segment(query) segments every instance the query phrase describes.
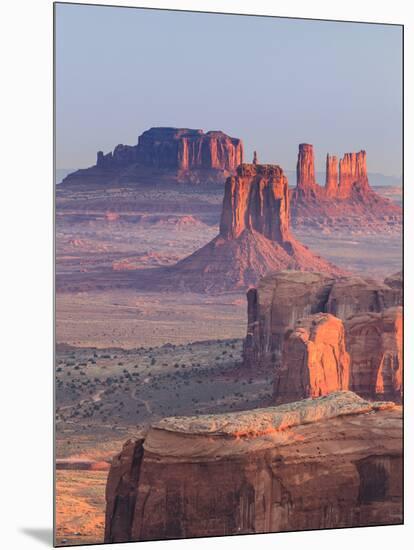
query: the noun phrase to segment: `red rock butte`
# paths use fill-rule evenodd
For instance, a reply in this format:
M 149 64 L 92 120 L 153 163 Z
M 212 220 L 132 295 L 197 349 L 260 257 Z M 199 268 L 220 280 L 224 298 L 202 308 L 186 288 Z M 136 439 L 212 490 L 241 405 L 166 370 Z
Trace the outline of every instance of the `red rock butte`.
M 284 269 L 294 269 L 304 271 L 321 271 L 334 276 L 344 274 L 342 270 L 312 252 L 293 237 L 290 232 L 290 201 L 288 189 L 288 180 L 278 165 L 242 164 L 237 169 L 237 174 L 228 178 L 226 182 L 222 209 L 219 235 L 206 245 L 175 265 L 164 270 L 161 278 L 162 284 L 170 287 L 199 292 L 218 292 L 246 288 L 257 283 L 260 278 L 270 273 Z M 151 284 L 157 284 L 156 275 L 152 272 Z
M 395 274 L 382 281 L 352 275 L 338 278 L 334 278 L 324 273 L 304 273 L 297 271 L 281 271 L 261 279 L 257 287 L 248 290 L 248 320 L 243 352 L 245 366 L 254 370 L 262 367 L 271 368 L 274 373 L 274 398 L 277 404 L 310 397 L 315 397 L 339 390 L 351 390 L 363 397 L 371 399 L 388 399 L 401 402 L 403 393 L 402 326 L 402 273 Z
M 292 221 L 294 227 L 303 227 L 330 230 L 348 229 L 385 230 L 390 231 L 401 230 L 402 218 L 402 211 L 400 207 L 389 200 L 378 195 L 371 187 L 369 183 L 367 169 L 367 156 L 365 151 L 347 153 L 338 161 L 338 157 L 327 154 L 326 159 L 326 174 L 324 187 L 318 184 L 315 177 L 315 167 L 314 150 L 312 144 L 299 144 L 296 187 L 291 191 Z
M 228 175 L 234 173 L 238 165 L 243 162 L 243 144 L 240 139 L 231 137 L 220 131 L 210 131 L 205 133 L 200 129 L 195 129 L 164 127 L 154 127 L 144 132 L 139 136 L 137 145 L 117 145 L 113 151 L 105 154 L 101 151 L 97 152 L 97 164 L 87 169 L 79 170 L 69 175 L 63 180 L 63 184 L 75 184 L 93 182 L 99 182 L 106 183 L 124 181 L 135 181 L 162 175 L 170 177 L 179 181 L 190 181 L 194 183 L 214 181 L 223 182 Z

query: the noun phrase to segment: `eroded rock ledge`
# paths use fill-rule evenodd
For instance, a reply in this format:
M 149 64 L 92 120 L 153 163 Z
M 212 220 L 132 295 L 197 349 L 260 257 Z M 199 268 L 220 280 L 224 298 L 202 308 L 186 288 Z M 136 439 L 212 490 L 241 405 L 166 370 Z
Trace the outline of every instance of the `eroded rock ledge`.
M 368 402 L 350 392 L 337 392 L 325 397 L 264 409 L 218 415 L 167 418 L 151 427 L 145 439 L 127 442 L 119 455 L 114 458 L 108 478 L 105 542 L 113 542 L 207 536 L 397 523 L 402 522 L 402 408 L 388 402 Z

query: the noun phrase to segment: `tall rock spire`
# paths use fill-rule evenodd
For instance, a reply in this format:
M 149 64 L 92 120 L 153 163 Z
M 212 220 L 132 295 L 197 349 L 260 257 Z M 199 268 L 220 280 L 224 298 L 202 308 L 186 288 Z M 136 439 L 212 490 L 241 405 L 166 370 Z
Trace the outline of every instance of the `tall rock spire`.
M 313 145 L 304 143 L 299 145 L 298 159 L 297 162 L 297 188 L 303 190 L 314 187 L 316 184 L 315 175 L 314 160 L 314 156 Z
M 327 197 L 333 197 L 337 196 L 338 192 L 338 160 L 336 156 L 331 156 L 327 153 L 326 162 L 326 176 L 325 189 Z

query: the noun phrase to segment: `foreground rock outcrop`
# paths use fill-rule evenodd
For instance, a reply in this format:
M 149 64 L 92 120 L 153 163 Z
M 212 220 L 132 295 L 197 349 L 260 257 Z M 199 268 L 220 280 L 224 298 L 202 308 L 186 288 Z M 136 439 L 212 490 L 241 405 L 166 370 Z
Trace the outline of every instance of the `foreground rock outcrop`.
M 247 294 L 248 306 L 248 318 L 247 333 L 244 345 L 244 363 L 252 368 L 272 366 L 276 367 L 280 366 L 284 339 L 287 331 L 295 329 L 298 320 L 309 315 L 321 312 L 331 314 L 344 321 L 353 315 L 363 312 L 380 312 L 390 307 L 402 305 L 402 295 L 401 274 L 396 274 L 393 278 L 393 286 L 373 279 L 356 276 L 333 277 L 323 273 L 306 273 L 295 271 L 283 271 L 266 276 L 260 281 L 256 288 L 250 289 Z
M 212 131 L 205 133 L 199 129 L 174 128 L 166 127 L 153 127 L 139 136 L 137 145 L 132 146 L 120 144 L 116 146 L 113 152 L 105 154 L 101 151 L 97 152 L 97 164 L 91 168 L 79 170 L 69 175 L 63 180 L 63 184 L 114 183 L 127 183 L 165 178 L 181 182 L 201 183 L 216 182 L 223 182 L 228 175 L 234 173 L 238 165 L 243 162 L 243 145 L 241 140 L 231 137 L 220 131 Z
M 402 225 L 402 208 L 396 204 L 374 192 L 369 183 L 368 177 L 365 151 L 346 153 L 340 160 L 335 156 L 327 155 L 326 162 L 326 174 L 324 187 L 318 184 L 315 177 L 314 158 L 313 146 L 309 144 L 299 144 L 296 187 L 291 191 L 292 219 L 293 228 L 305 228 L 318 231 L 323 230 L 325 234 L 332 231 L 365 232 L 400 232 Z
M 370 403 L 350 392 L 338 392 L 327 397 L 264 409 L 210 416 L 167 418 L 152 426 L 144 439 L 127 442 L 119 455 L 113 460 L 107 483 L 105 542 L 115 542 L 196 537 L 402 523 L 402 410 L 391 403 Z
M 322 271 L 333 276 L 342 275 L 344 271 L 312 252 L 293 237 L 290 231 L 290 212 L 288 182 L 281 168 L 275 165 L 243 164 L 237 168 L 237 175 L 228 178 L 226 182 L 221 218 L 219 235 L 203 247 L 174 266 L 167 268 L 161 278 L 168 286 L 185 290 L 215 292 L 244 288 L 257 283 L 260 278 L 270 273 L 284 269 L 291 269 L 305 271 Z M 153 283 L 157 274 L 152 273 Z

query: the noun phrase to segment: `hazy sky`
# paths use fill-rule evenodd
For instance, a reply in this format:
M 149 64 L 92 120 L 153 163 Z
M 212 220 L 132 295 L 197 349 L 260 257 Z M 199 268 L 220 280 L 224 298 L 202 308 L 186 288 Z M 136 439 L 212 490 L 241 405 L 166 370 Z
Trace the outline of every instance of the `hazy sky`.
M 397 176 L 401 174 L 402 64 L 401 28 L 396 26 L 161 11 L 156 10 L 70 5 L 56 5 L 56 68 L 57 168 L 74 168 L 90 166 L 95 163 L 97 150 L 110 151 L 119 143 L 136 144 L 138 135 L 151 126 L 171 126 L 220 130 L 244 140 L 246 160 L 250 161 L 253 149 L 257 149 L 260 162 L 278 163 L 286 170 L 295 168 L 298 142 L 314 143 L 318 171 L 323 169 L 327 151 L 337 155 L 366 148 L 368 171 Z

